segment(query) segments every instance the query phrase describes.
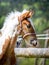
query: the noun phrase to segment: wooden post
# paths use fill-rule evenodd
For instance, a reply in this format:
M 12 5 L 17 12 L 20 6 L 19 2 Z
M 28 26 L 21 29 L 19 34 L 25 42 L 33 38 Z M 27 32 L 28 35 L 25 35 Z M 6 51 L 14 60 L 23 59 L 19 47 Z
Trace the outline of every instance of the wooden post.
M 46 58 L 42 58 L 44 59 L 40 59 L 42 60 L 39 64 L 39 65 L 43 64 L 41 65 L 46 65 Z M 44 48 L 47 48 L 48 47 L 49 39 L 47 39 L 45 40 L 45 44 Z M 46 30 L 45 33 L 48 34 L 49 34 L 49 30 Z M 48 37 L 48 36 L 47 35 L 47 37 Z

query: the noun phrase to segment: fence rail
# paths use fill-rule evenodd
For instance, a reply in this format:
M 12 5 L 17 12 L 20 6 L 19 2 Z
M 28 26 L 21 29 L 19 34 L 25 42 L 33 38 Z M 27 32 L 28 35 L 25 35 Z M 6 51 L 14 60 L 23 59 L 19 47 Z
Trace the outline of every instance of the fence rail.
M 34 57 L 43 58 L 49 58 L 49 48 L 15 48 L 14 50 L 17 57 L 27 57 L 36 58 Z
M 44 40 L 49 39 L 49 37 L 37 37 L 37 39 Z
M 46 37 L 44 36 L 49 36 L 49 34 L 47 33 L 45 34 L 36 34 L 37 37 L 44 37 L 42 36 Z
M 43 33 L 45 34 L 36 34 L 38 40 L 39 39 L 43 39 L 41 40 L 49 39 L 49 34 L 47 33 L 48 34 Z

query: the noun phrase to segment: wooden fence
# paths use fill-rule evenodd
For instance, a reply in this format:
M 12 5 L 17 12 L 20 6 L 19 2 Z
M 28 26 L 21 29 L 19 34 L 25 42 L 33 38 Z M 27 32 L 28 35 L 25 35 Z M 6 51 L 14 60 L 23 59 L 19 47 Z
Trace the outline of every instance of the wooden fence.
M 49 58 L 49 48 L 15 48 L 15 50 L 14 50 L 17 57 L 27 57 L 36 58 L 34 57 L 43 58 Z

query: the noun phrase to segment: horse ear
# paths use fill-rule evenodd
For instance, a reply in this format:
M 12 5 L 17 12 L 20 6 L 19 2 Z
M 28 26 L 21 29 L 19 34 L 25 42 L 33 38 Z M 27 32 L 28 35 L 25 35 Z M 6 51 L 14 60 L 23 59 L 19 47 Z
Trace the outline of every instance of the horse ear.
M 35 13 L 32 11 L 26 11 L 26 12 L 19 16 L 18 19 L 20 21 L 24 20 L 25 18 L 29 18 Z

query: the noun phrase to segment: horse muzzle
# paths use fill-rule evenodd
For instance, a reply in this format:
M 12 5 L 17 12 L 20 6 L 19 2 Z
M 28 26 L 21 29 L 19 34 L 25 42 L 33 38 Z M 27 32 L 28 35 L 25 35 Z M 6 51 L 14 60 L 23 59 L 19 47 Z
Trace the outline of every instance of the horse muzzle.
M 30 44 L 36 47 L 37 45 L 37 40 L 32 40 L 31 38 L 30 43 Z

